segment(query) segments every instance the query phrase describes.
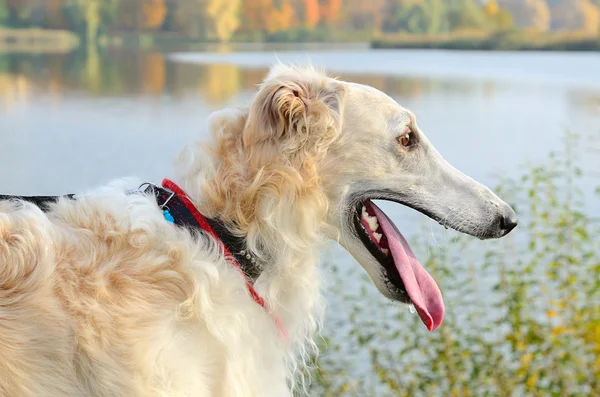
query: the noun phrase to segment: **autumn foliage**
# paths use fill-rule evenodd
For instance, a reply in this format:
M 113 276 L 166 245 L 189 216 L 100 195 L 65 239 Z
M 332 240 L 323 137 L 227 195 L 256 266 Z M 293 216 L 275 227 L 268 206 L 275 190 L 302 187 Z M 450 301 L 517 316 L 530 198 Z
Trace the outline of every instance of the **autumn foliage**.
M 321 20 L 325 25 L 330 26 L 334 24 L 339 18 L 342 4 L 342 0 L 324 0 L 321 5 Z
M 168 33 L 172 36 L 211 41 L 252 40 L 326 40 L 358 32 L 364 40 L 381 34 L 442 35 L 467 31 L 484 33 L 507 32 L 516 29 L 529 32 L 572 31 L 588 34 L 597 34 L 600 29 L 600 0 L 0 0 L 0 25 L 15 28 L 35 27 L 71 30 L 88 40 L 98 39 L 102 35 L 115 35 L 135 33 Z
M 320 9 L 319 11 L 320 6 L 318 0 L 304 0 L 304 23 L 307 28 L 314 28 L 319 21 Z
M 141 10 L 143 18 L 143 27 L 149 29 L 155 29 L 161 27 L 165 19 L 167 12 L 167 8 L 165 4 L 165 0 L 145 0 L 142 6 Z

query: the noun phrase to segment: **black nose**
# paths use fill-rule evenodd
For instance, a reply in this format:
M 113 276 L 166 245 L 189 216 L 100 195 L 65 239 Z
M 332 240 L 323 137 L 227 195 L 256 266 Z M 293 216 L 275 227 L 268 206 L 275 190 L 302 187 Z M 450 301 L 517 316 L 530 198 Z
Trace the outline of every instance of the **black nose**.
M 507 212 L 500 218 L 500 227 L 504 234 L 505 235 L 509 233 L 511 231 L 517 226 L 518 222 L 518 218 L 515 212 L 510 207 Z

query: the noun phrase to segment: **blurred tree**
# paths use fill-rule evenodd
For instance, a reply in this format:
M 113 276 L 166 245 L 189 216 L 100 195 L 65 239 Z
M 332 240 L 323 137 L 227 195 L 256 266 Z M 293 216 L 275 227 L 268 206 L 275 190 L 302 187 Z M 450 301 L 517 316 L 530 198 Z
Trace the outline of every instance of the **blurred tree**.
M 221 41 L 227 41 L 237 29 L 239 25 L 239 16 L 240 0 L 210 0 L 207 5 L 208 25 L 208 32 L 207 36 L 212 39 L 213 37 Z
M 496 0 L 490 0 L 484 5 L 483 10 L 491 24 L 498 30 L 507 30 L 513 27 L 514 24 L 512 16 L 507 10 L 500 8 Z
M 8 15 L 9 25 L 15 27 L 27 27 L 34 26 L 42 20 L 40 13 L 35 13 L 42 7 L 39 2 L 32 0 L 5 0 L 5 5 L 8 9 Z
M 383 19 L 383 11 L 386 5 L 386 0 L 373 0 L 369 1 L 359 0 L 346 0 L 344 10 L 345 24 L 349 29 L 376 32 L 381 30 Z
M 483 9 L 476 0 L 452 0 L 448 2 L 448 22 L 450 26 L 450 30 L 458 30 L 462 29 L 473 30 L 486 30 L 490 28 L 490 26 Z
M 272 9 L 267 12 L 267 23 L 265 27 L 267 32 L 271 34 L 289 29 L 294 27 L 294 14 L 295 10 L 289 0 L 282 0 L 279 9 L 275 8 Z
M 331 26 L 335 24 L 339 20 L 341 7 L 342 3 L 342 0 L 324 0 L 321 5 L 321 20 L 323 24 L 327 26 Z
M 176 26 L 181 29 L 184 33 L 190 37 L 198 38 L 200 37 L 210 40 L 227 41 L 235 31 L 239 24 L 238 13 L 240 4 L 240 0 L 183 0 L 178 2 L 177 9 L 174 16 Z
M 384 32 L 388 32 L 409 31 L 409 20 L 413 13 L 413 9 L 416 5 L 415 2 L 402 0 L 388 0 L 384 6 L 383 15 L 383 19 L 381 29 Z
M 64 0 L 46 0 L 44 7 L 44 26 L 48 28 L 58 29 L 62 28 L 66 28 L 65 21 L 63 15 L 63 10 Z
M 74 27 L 74 30 L 84 37 L 88 46 L 95 46 L 98 36 L 101 19 L 100 12 L 101 0 L 71 0 L 66 5 L 66 14 L 70 16 L 71 25 Z
M 588 0 L 565 0 L 551 8 L 552 21 L 551 26 L 553 30 L 577 30 L 595 34 L 599 32 L 600 26 L 600 9 Z
M 272 34 L 288 30 L 296 27 L 295 20 L 299 20 L 304 14 L 304 3 L 292 3 L 293 0 L 280 0 L 278 6 L 274 5 L 273 0 L 244 0 L 241 6 L 242 10 L 243 20 L 240 30 L 247 33 L 265 33 Z M 302 11 L 299 16 L 297 11 Z
M 143 23 L 142 27 L 146 29 L 155 29 L 160 28 L 165 20 L 167 13 L 167 7 L 165 4 L 165 0 L 145 0 L 142 4 L 141 10 L 143 17 L 142 19 Z
M 275 8 L 272 0 L 243 0 L 242 6 L 243 24 L 244 30 L 252 32 L 253 31 L 263 31 L 267 25 L 269 18 L 269 12 Z
M 6 0 L 0 0 L 0 26 L 4 26 L 4 25 L 8 24 L 9 14 L 10 16 L 9 12 L 8 7 L 6 3 Z
M 513 18 L 515 24 L 518 28 L 527 29 L 532 29 L 540 31 L 548 31 L 550 27 L 550 11 L 548 5 L 545 0 L 499 0 L 499 6 L 509 11 Z
M 117 11 L 115 15 L 115 22 L 117 30 L 133 31 L 138 30 L 141 26 L 142 23 L 141 18 L 140 3 L 137 1 L 130 1 L 126 0 L 124 1 L 120 1 L 117 6 Z
M 128 0 L 119 1 L 116 10 L 115 20 L 118 28 L 124 29 L 130 31 L 154 30 L 163 26 L 167 13 L 167 8 L 165 4 L 165 0 L 138 0 L 134 1 Z M 106 13 L 111 13 L 108 9 Z
M 189 37 L 195 38 L 199 38 L 203 32 L 204 18 L 205 16 L 198 1 L 194 0 L 185 0 L 183 1 L 179 1 L 176 6 L 176 10 L 174 16 L 174 26 L 179 31 Z
M 447 30 L 446 9 L 443 0 L 388 0 L 385 8 L 383 12 L 384 16 L 382 27 L 382 31 L 390 32 L 403 31 L 418 34 L 422 34 L 426 33 L 433 34 Z
M 446 8 L 443 0 L 429 0 L 424 2 L 425 7 L 424 8 L 425 18 L 427 22 L 427 33 L 432 34 L 441 32 L 444 28 L 447 21 L 446 16 Z
M 496 16 L 499 12 L 500 8 L 495 0 L 490 0 L 485 3 L 483 8 L 484 12 L 488 17 L 492 17 Z
M 495 16 L 493 20 L 495 22 L 497 30 L 506 30 L 510 29 L 514 27 L 514 23 L 513 16 L 506 10 L 501 8 L 497 15 Z
M 304 26 L 312 30 L 316 26 L 319 21 L 320 14 L 319 5 L 319 0 L 303 0 L 304 10 L 303 14 L 304 20 Z
M 126 0 L 104 0 L 101 5 L 100 12 L 102 24 L 102 30 L 107 31 L 116 28 L 119 14 L 120 14 L 121 2 Z

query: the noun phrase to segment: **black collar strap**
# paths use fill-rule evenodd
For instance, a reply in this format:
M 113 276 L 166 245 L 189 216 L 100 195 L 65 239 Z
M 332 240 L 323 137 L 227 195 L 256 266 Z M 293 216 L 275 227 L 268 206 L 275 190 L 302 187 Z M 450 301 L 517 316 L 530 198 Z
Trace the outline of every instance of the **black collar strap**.
M 173 223 L 178 226 L 187 228 L 192 232 L 198 232 L 202 230 L 201 226 L 182 200 L 172 191 L 156 185 L 146 183 L 139 187 L 147 186 L 142 192 L 154 195 L 158 206 L 172 216 Z M 248 278 L 254 281 L 260 275 L 261 270 L 255 258 L 246 251 L 245 239 L 236 236 L 231 233 L 221 221 L 204 217 L 217 236 L 232 255 Z M 165 217 L 169 216 L 165 213 Z
M 140 192 L 153 195 L 155 197 L 158 207 L 164 211 L 167 210 L 172 217 L 171 221 L 178 226 L 188 228 L 191 232 L 196 233 L 203 230 L 190 211 L 178 196 L 171 191 L 149 183 L 144 183 L 138 190 L 129 191 L 129 193 Z M 221 221 L 204 217 L 217 236 L 233 256 L 248 279 L 253 281 L 257 279 L 261 272 L 260 267 L 255 258 L 246 252 L 245 239 L 233 235 Z M 42 211 L 46 212 L 50 209 L 50 205 L 58 200 L 61 196 L 22 196 L 0 195 L 0 200 L 21 200 L 32 203 L 39 207 Z M 76 199 L 76 195 L 72 194 L 62 196 L 69 199 Z M 145 186 L 145 190 L 140 190 Z
M 42 211 L 46 212 L 50 209 L 50 205 L 58 200 L 62 196 L 27 196 L 5 195 L 0 195 L 0 201 L 9 200 L 20 200 L 32 203 L 39 207 Z M 75 199 L 75 194 L 68 194 L 63 196 L 69 199 Z

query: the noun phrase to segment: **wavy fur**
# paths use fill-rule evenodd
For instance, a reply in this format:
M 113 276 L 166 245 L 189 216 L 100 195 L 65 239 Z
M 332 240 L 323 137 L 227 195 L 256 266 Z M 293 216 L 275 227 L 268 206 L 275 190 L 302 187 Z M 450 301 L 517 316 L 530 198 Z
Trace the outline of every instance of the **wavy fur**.
M 205 145 L 197 144 L 179 158 L 177 180 L 204 214 L 224 220 L 235 233 L 247 237 L 248 247 L 259 259 L 263 272 L 254 285 L 273 312 L 268 314 L 248 296 L 242 276 L 226 261 L 215 242 L 205 236 L 195 237 L 165 221 L 151 196 L 125 194 L 125 190 L 140 185 L 140 180 L 121 180 L 91 191 L 76 200 L 61 200 L 46 214 L 28 203 L 0 202 L 0 396 L 170 396 L 290 396 L 307 357 L 317 350 L 312 338 L 320 325 L 323 308 L 316 265 L 329 203 L 320 183 L 319 168 L 328 148 L 339 136 L 342 91 L 314 69 L 277 66 L 272 70 L 249 109 L 226 110 L 212 116 L 213 141 Z M 270 314 L 279 316 L 290 339 L 281 338 Z

